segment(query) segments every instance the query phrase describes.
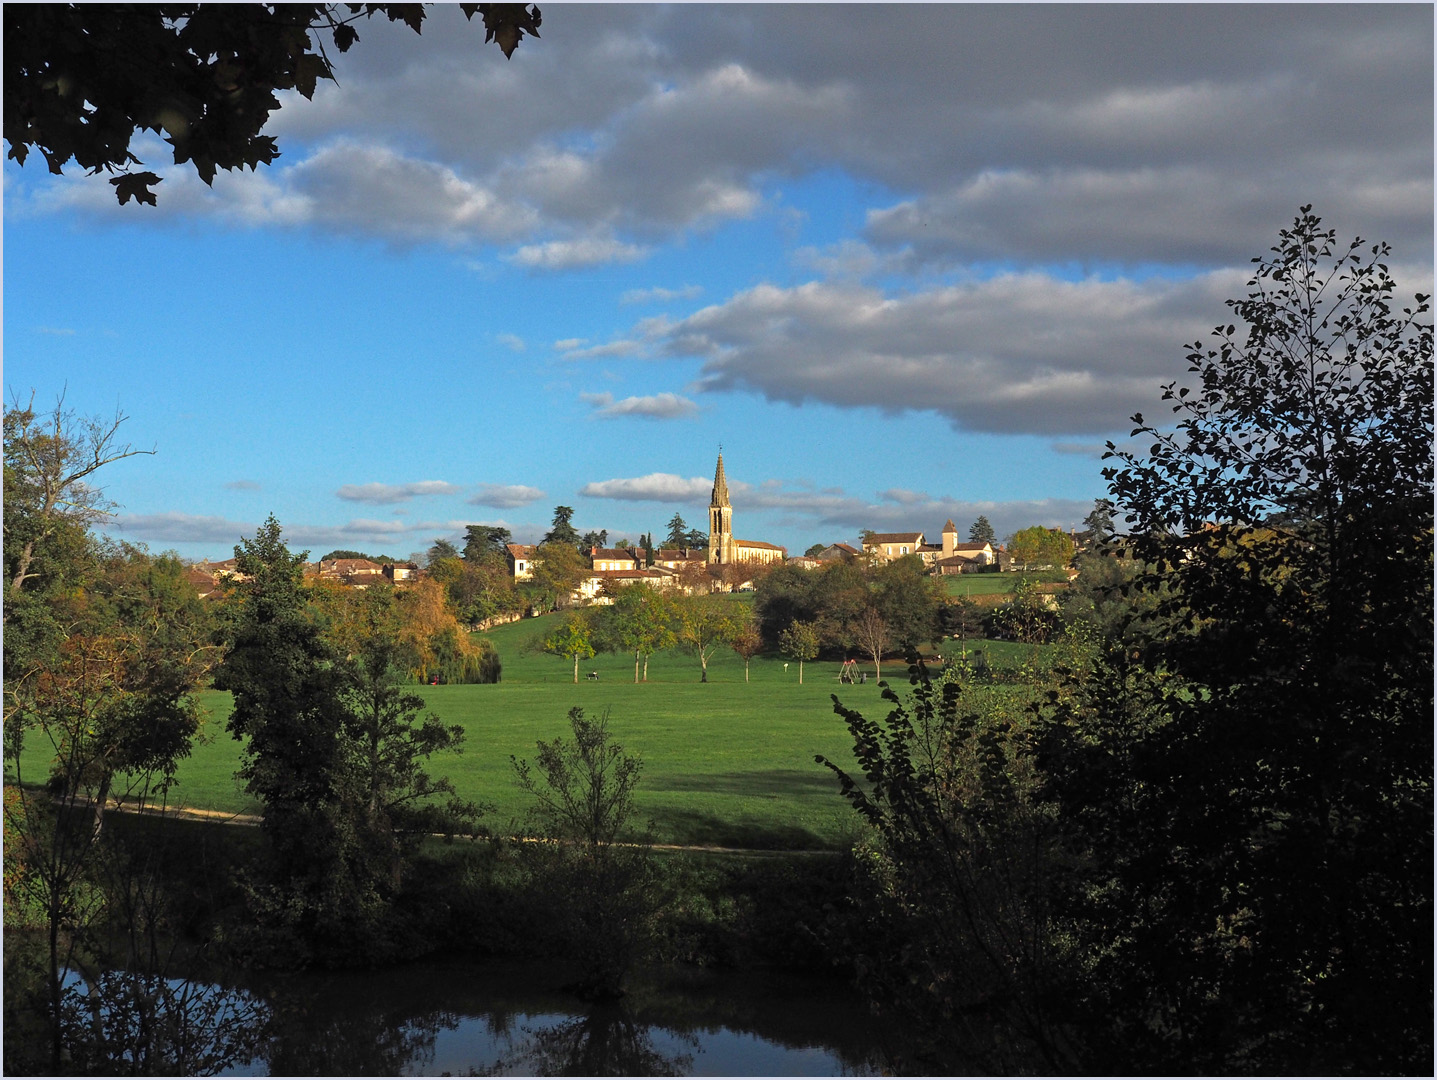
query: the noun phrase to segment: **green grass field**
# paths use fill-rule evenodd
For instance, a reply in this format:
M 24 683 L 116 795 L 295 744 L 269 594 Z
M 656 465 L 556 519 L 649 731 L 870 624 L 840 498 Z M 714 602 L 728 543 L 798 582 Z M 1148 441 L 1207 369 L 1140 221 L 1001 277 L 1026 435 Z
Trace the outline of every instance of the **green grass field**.
M 645 762 L 637 802 L 642 817 L 653 821 L 659 842 L 736 847 L 810 848 L 840 845 L 855 830 L 855 816 L 838 794 L 836 778 L 813 758 L 820 753 L 843 765 L 851 764 L 851 741 L 829 698 L 836 693 L 846 705 L 885 714 L 889 710 L 871 676 L 866 686 L 839 685 L 836 661 L 808 661 L 800 686 L 797 663 L 755 656 L 745 683 L 743 660 L 727 649 L 709 662 L 709 683 L 700 684 L 698 660 L 675 650 L 651 657 L 647 684 L 633 685 L 633 656 L 602 655 L 580 662 L 580 684 L 574 685 L 572 663 L 525 647 L 560 617 L 553 615 L 496 628 L 490 635 L 503 659 L 503 680 L 495 685 L 416 687 L 434 714 L 467 730 L 465 752 L 435 756 L 430 773 L 450 777 L 461 796 L 495 805 L 486 822 L 497 832 L 522 827 L 527 801 L 514 785 L 509 755 L 534 759 L 536 740 L 568 735 L 567 711 L 577 704 L 593 715 L 608 711 L 614 737 Z M 242 812 L 258 809 L 234 781 L 240 746 L 223 731 L 232 704 L 228 693 L 209 691 L 202 696 L 209 713 L 204 738 L 182 765 L 171 802 L 187 807 Z M 23 759 L 26 781 L 41 778 L 48 757 L 42 736 L 32 734 Z M 1020 662 L 1026 645 L 968 641 L 968 648 L 985 647 L 990 663 Z M 905 664 L 896 660 L 884 662 L 883 675 L 901 692 L 908 682 Z M 944 651 L 957 652 L 957 642 L 948 642 Z

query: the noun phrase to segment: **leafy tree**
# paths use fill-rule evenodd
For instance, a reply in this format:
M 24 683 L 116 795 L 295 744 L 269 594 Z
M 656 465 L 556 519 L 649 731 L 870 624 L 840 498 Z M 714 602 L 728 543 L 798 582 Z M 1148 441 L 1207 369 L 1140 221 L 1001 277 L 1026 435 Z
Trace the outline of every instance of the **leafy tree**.
M 1066 567 L 1073 557 L 1074 546 L 1070 538 L 1060 530 L 1037 526 L 1033 526 L 1019 531 L 1009 538 L 1007 546 L 1011 557 L 1026 569 L 1030 566 L 1051 566 L 1058 568 Z
M 572 660 L 574 665 L 573 681 L 577 686 L 579 660 L 594 657 L 596 652 L 593 637 L 593 628 L 587 615 L 578 611 L 569 613 L 561 624 L 541 641 L 542 650 L 553 655 Z
M 893 639 L 905 652 L 914 653 L 925 643 L 938 637 L 937 614 L 941 601 L 941 587 L 936 578 L 926 576 L 920 558 L 911 555 L 878 566 L 872 570 L 874 578 L 872 590 L 878 609 L 887 625 Z
M 633 795 L 642 770 L 641 758 L 626 753 L 621 745 L 611 740 L 607 712 L 597 719 L 586 718 L 582 707 L 573 707 L 568 714 L 573 740 L 570 744 L 560 738 L 547 743 L 539 740 L 537 763 L 543 779 L 535 775 L 527 761 L 510 757 L 519 787 L 535 799 L 539 815 L 552 835 L 581 844 L 588 853 L 599 856 L 611 849 L 635 814 Z
M 1041 592 L 1037 582 L 1025 577 L 1018 582 L 1013 591 L 1010 599 L 993 614 L 993 622 L 1000 633 L 1022 643 L 1040 644 L 1049 642 L 1058 625 L 1054 608 L 1049 606 L 1048 597 Z
M 336 78 L 320 36 L 327 32 L 338 52 L 345 52 L 359 39 L 353 23 L 380 13 L 420 33 L 426 13 L 421 5 L 407 4 L 299 4 L 221 5 L 188 3 L 158 6 L 58 4 L 13 7 L 5 12 L 4 129 L 10 157 L 23 164 L 31 149 L 38 149 L 55 175 L 72 160 L 88 172 L 120 173 L 111 179 L 119 201 L 155 204 L 156 173 L 129 171 L 141 163 L 130 147 L 137 131 L 161 132 L 174 148 L 175 164 L 190 163 L 208 185 L 217 171 L 270 164 L 279 153 L 274 137 L 259 134 L 279 104 L 276 91 L 293 89 L 310 99 L 319 80 Z M 482 14 L 487 41 L 494 40 L 509 57 L 525 33 L 538 37 L 539 7 L 526 4 L 461 4 L 467 18 Z
M 686 547 L 689 534 L 688 525 L 677 511 L 667 524 L 668 533 L 663 543 L 663 547 L 674 548 Z
M 1052 907 L 1050 882 L 1064 873 L 1059 827 L 1042 803 L 1042 776 L 1035 770 L 1031 738 L 1018 718 L 963 709 L 958 671 L 950 670 L 932 682 L 920 667 L 921 680 L 907 701 L 885 686 L 882 697 L 893 707 L 881 723 L 834 702 L 854 741 L 860 779 L 821 756 L 815 758 L 838 776 L 841 793 L 873 831 L 858 860 L 855 886 L 830 923 L 830 935 L 864 974 L 861 986 L 881 1012 L 903 1026 L 895 1071 L 925 1075 L 1015 1075 L 1043 1072 L 1059 1075 L 1083 1071 L 1062 1006 L 1082 984 L 1079 970 L 1059 928 L 1062 915 Z
M 572 524 L 574 508 L 566 506 L 555 506 L 551 530 L 543 536 L 542 544 L 563 544 L 579 549 L 581 541 L 580 536 Z
M 528 587 L 537 594 L 542 611 L 556 609 L 566 602 L 588 571 L 587 563 L 574 545 L 558 541 L 547 541 L 539 546 L 532 561 L 532 574 Z
M 350 745 L 346 738 L 348 677 L 346 666 L 307 612 L 301 581 L 307 552 L 292 554 L 284 543 L 280 524 L 271 515 L 251 539 L 243 539 L 235 549 L 238 570 L 252 579 L 240 585 L 244 611 L 231 649 L 215 676 L 215 687 L 233 692 L 234 706 L 226 728 L 245 745 L 238 777 L 263 806 L 261 826 L 273 852 L 274 883 L 256 894 L 257 907 L 275 921 L 288 922 L 301 940 L 334 939 L 376 919 L 382 904 L 369 860 L 346 805 L 353 803 Z
M 807 548 L 804 553 L 805 557 L 814 557 L 826 549 L 827 545 L 820 543 L 815 543 Z
M 762 649 L 762 638 L 757 626 L 752 619 L 744 619 L 736 628 L 735 634 L 730 642 L 730 647 L 744 660 L 745 668 L 745 683 L 749 682 L 749 666 L 751 658 Z
M 1432 778 L 1432 329 L 1425 295 L 1397 314 L 1385 245 L 1342 244 L 1306 206 L 1250 277 L 1247 297 L 1228 302 L 1234 318 L 1188 352 L 1191 385 L 1164 387 L 1179 422 L 1172 432 L 1135 418 L 1136 433 L 1152 440 L 1146 456 L 1110 448 L 1113 499 L 1134 525 L 1133 548 L 1144 566 L 1135 583 L 1151 600 L 1156 636 L 1109 659 L 1106 677 L 1056 705 L 1047 737 L 1052 796 L 1084 841 L 1079 932 L 1101 994 L 1084 999 L 1076 1021 L 1128 1037 L 1089 1060 L 1101 1072 L 1120 1054 L 1126 1068 L 1383 1073 L 1428 1070 L 1431 1062 Z
M 639 683 L 641 662 L 643 681 L 647 682 L 647 662 L 653 653 L 672 647 L 676 640 L 672 627 L 675 615 L 673 603 L 667 597 L 645 582 L 619 588 L 613 598 L 613 603 L 599 615 L 604 635 L 614 648 L 633 651 L 635 659 L 634 683 Z
M 36 413 L 32 396 L 25 405 L 13 398 L 4 417 L 6 620 L 24 585 L 36 571 L 35 562 L 39 548 L 59 532 L 81 530 L 102 519 L 112 504 L 104 499 L 102 490 L 87 483 L 88 478 L 108 464 L 141 454 L 154 454 L 117 441 L 118 430 L 127 418 L 118 411 L 112 420 L 77 417 L 73 410 L 65 410 L 63 394 L 49 413 Z
M 799 684 L 803 682 L 803 662 L 812 659 L 818 655 L 820 640 L 817 628 L 814 624 L 801 621 L 795 621 L 779 635 L 779 648 L 782 654 L 799 662 Z
M 619 997 L 627 971 L 648 949 L 656 908 L 648 843 L 620 844 L 617 839 L 629 826 L 635 812 L 634 793 L 643 767 L 640 757 L 626 753 L 609 732 L 607 712 L 595 721 L 577 706 L 568 713 L 573 740 L 538 741 L 537 775 L 527 762 L 510 757 L 518 785 L 535 800 L 534 811 L 547 835 L 562 842 L 532 847 L 529 857 L 539 865 L 535 880 L 540 908 L 550 913 L 549 923 L 557 927 L 558 948 L 581 969 L 580 994 L 594 998 Z
M 589 530 L 580 538 L 579 545 L 586 553 L 594 548 L 602 549 L 607 547 L 607 530 Z
M 402 687 L 406 657 L 397 639 L 377 634 L 367 641 L 354 666 L 355 678 L 347 690 L 350 719 L 347 733 L 355 744 L 367 846 L 372 855 L 387 860 L 391 887 L 398 889 L 404 864 L 399 837 L 434 831 L 476 831 L 480 807 L 458 799 L 448 778 L 431 778 L 424 762 L 436 752 L 460 752 L 466 735 L 462 727 L 445 725 L 433 713 L 419 719 L 425 700 Z M 449 796 L 442 810 L 432 804 L 436 796 Z
M 272 856 L 268 879 L 249 886 L 254 913 L 291 964 L 313 950 L 326 957 L 355 956 L 356 940 L 362 940 L 361 953 L 381 945 L 374 933 L 398 887 L 403 864 L 397 838 L 434 814 L 417 806 L 449 790 L 447 781 L 429 778 L 422 759 L 436 750 L 457 748 L 461 732 L 430 718 L 415 720 L 422 701 L 400 689 L 399 670 L 425 635 L 399 613 L 399 632 L 394 634 L 395 614 L 376 598 L 351 617 L 357 625 L 331 639 L 322 614 L 312 606 L 302 582 L 305 553 L 290 553 L 278 522 L 271 516 L 254 536 L 235 548 L 238 570 L 251 578 L 240 586 L 243 605 L 232 648 L 216 674 L 215 685 L 235 695 L 228 730 L 245 744 L 239 776 L 263 805 L 262 827 Z M 448 821 L 471 825 L 476 809 L 450 800 Z M 334 640 L 354 644 L 357 655 L 342 654 Z M 403 598 L 424 597 L 420 590 L 405 590 Z
M 456 559 L 460 557 L 459 549 L 449 540 L 442 538 L 436 538 L 435 543 L 427 550 L 426 563 L 431 568 L 441 561 L 449 559 Z
M 463 556 L 467 563 L 486 563 L 497 565 L 507 562 L 507 546 L 513 542 L 511 530 L 501 527 L 472 524 L 466 526 Z
M 701 665 L 701 682 L 707 682 L 707 664 L 716 649 L 731 642 L 737 630 L 731 613 L 729 601 L 713 596 L 686 596 L 676 600 L 677 621 L 676 634 L 678 642 L 685 650 L 698 657 Z
M 1115 531 L 1114 517 L 1115 507 L 1111 500 L 1104 498 L 1095 500 L 1094 508 L 1084 519 L 1087 541 L 1093 546 L 1104 548 L 1112 541 Z
M 968 542 L 996 544 L 997 540 L 995 531 L 985 515 L 979 515 L 970 528 L 968 536 Z
M 709 543 L 708 534 L 696 528 L 690 530 L 684 537 L 681 546 L 694 550 L 707 550 Z

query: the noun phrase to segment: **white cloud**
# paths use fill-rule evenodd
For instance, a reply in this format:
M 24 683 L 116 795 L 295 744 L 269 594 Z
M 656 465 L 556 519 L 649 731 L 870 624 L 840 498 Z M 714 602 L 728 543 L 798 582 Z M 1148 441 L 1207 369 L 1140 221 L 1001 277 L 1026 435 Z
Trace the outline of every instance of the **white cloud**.
M 698 411 L 698 406 L 692 401 L 671 392 L 647 396 L 634 396 L 616 401 L 611 393 L 604 392 L 596 394 L 580 394 L 581 400 L 595 406 L 594 416 L 605 418 L 633 416 L 661 419 L 670 419 L 692 415 Z
M 487 506 L 499 509 L 508 509 L 527 505 L 543 497 L 545 493 L 537 488 L 521 485 L 505 485 L 486 483 L 478 485 L 478 492 L 465 501 L 470 505 Z
M 153 514 L 119 514 L 108 522 L 108 527 L 147 542 L 210 542 L 236 545 L 243 536 L 253 536 L 256 530 L 255 524 L 238 522 L 217 516 L 196 515 L 177 512 L 165 512 Z
M 586 484 L 580 491 L 582 496 L 630 501 L 648 501 L 678 503 L 690 503 L 700 500 L 707 500 L 711 495 L 713 480 L 699 477 L 685 479 L 674 474 L 653 473 L 646 476 L 636 478 L 614 479 Z
M 257 491 L 261 490 L 261 485 L 253 481 L 242 479 L 228 482 L 224 485 L 225 489 L 239 491 Z
M 694 300 L 704 292 L 700 285 L 687 285 L 677 289 L 658 287 L 628 290 L 620 296 L 620 303 L 625 305 L 658 302 L 662 303 L 674 300 Z
M 563 360 L 577 360 L 634 356 L 642 349 L 640 343 L 632 340 L 619 340 L 599 345 L 570 349 L 563 352 Z
M 515 264 L 530 270 L 564 270 L 589 267 L 603 264 L 633 262 L 648 254 L 647 249 L 608 237 L 584 237 L 572 240 L 559 240 L 538 244 L 521 246 L 508 258 Z
M 418 496 L 450 495 L 459 493 L 462 489 L 455 485 L 443 481 L 432 480 L 402 484 L 371 483 L 360 485 L 344 485 L 335 492 L 340 499 L 380 505 L 404 502 Z
M 509 333 L 500 333 L 495 335 L 495 340 L 515 352 L 524 352 L 527 347 L 523 338 L 515 334 Z

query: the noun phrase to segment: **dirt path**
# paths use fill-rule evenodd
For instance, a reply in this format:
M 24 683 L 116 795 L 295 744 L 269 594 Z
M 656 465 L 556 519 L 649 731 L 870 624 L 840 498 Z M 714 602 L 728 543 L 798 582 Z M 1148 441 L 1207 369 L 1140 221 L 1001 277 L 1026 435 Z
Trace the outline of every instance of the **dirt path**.
M 254 814 L 181 807 L 168 807 L 163 809 L 152 807 L 139 808 L 120 804 L 111 807 L 108 811 L 159 817 L 168 816 L 181 820 L 206 821 L 219 824 L 255 827 L 261 823 L 261 816 Z M 650 845 L 651 850 L 753 856 L 809 856 L 832 855 L 837 853 L 821 849 L 766 849 L 738 848 L 709 845 L 687 845 L 654 843 Z M 502 837 L 511 842 L 540 842 L 538 837 Z M 430 834 L 437 838 L 443 838 L 443 834 Z

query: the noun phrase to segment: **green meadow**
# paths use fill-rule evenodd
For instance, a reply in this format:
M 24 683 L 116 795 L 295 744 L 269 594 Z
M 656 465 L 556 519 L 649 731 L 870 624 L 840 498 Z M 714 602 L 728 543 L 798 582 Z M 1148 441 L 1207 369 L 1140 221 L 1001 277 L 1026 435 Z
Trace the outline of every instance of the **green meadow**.
M 467 731 L 464 751 L 431 758 L 430 773 L 450 777 L 461 797 L 493 805 L 485 823 L 496 832 L 522 832 L 528 803 L 513 781 L 511 756 L 534 759 L 536 740 L 568 735 L 567 714 L 576 705 L 591 715 L 607 713 L 614 738 L 645 763 L 637 800 L 641 818 L 652 822 L 656 840 L 666 843 L 778 849 L 832 848 L 854 835 L 855 816 L 839 795 L 836 777 L 813 759 L 820 754 L 846 766 L 852 763 L 851 743 L 830 696 L 862 711 L 888 712 L 870 665 L 867 686 L 839 684 L 837 660 L 809 661 L 799 684 L 797 663 L 761 656 L 752 659 L 747 682 L 742 659 L 726 649 L 709 661 L 709 681 L 701 684 L 698 659 L 673 649 L 649 660 L 648 682 L 635 685 L 633 656 L 605 654 L 580 662 L 580 682 L 574 685 L 572 662 L 541 653 L 530 644 L 549 630 L 561 616 L 551 615 L 502 626 L 487 634 L 502 654 L 503 678 L 497 685 L 415 686 L 433 713 Z M 231 706 L 230 694 L 207 690 L 201 699 L 208 712 L 203 737 L 180 769 L 171 802 L 182 807 L 244 813 L 259 810 L 234 779 L 241 747 L 224 730 Z M 32 732 L 23 759 L 26 782 L 41 778 L 48 756 L 43 737 Z M 1019 662 L 1032 647 L 969 641 L 967 649 L 985 648 L 991 663 Z M 884 662 L 883 677 L 902 693 L 907 689 L 907 668 L 901 660 Z M 947 642 L 944 651 L 957 652 L 958 642 Z

